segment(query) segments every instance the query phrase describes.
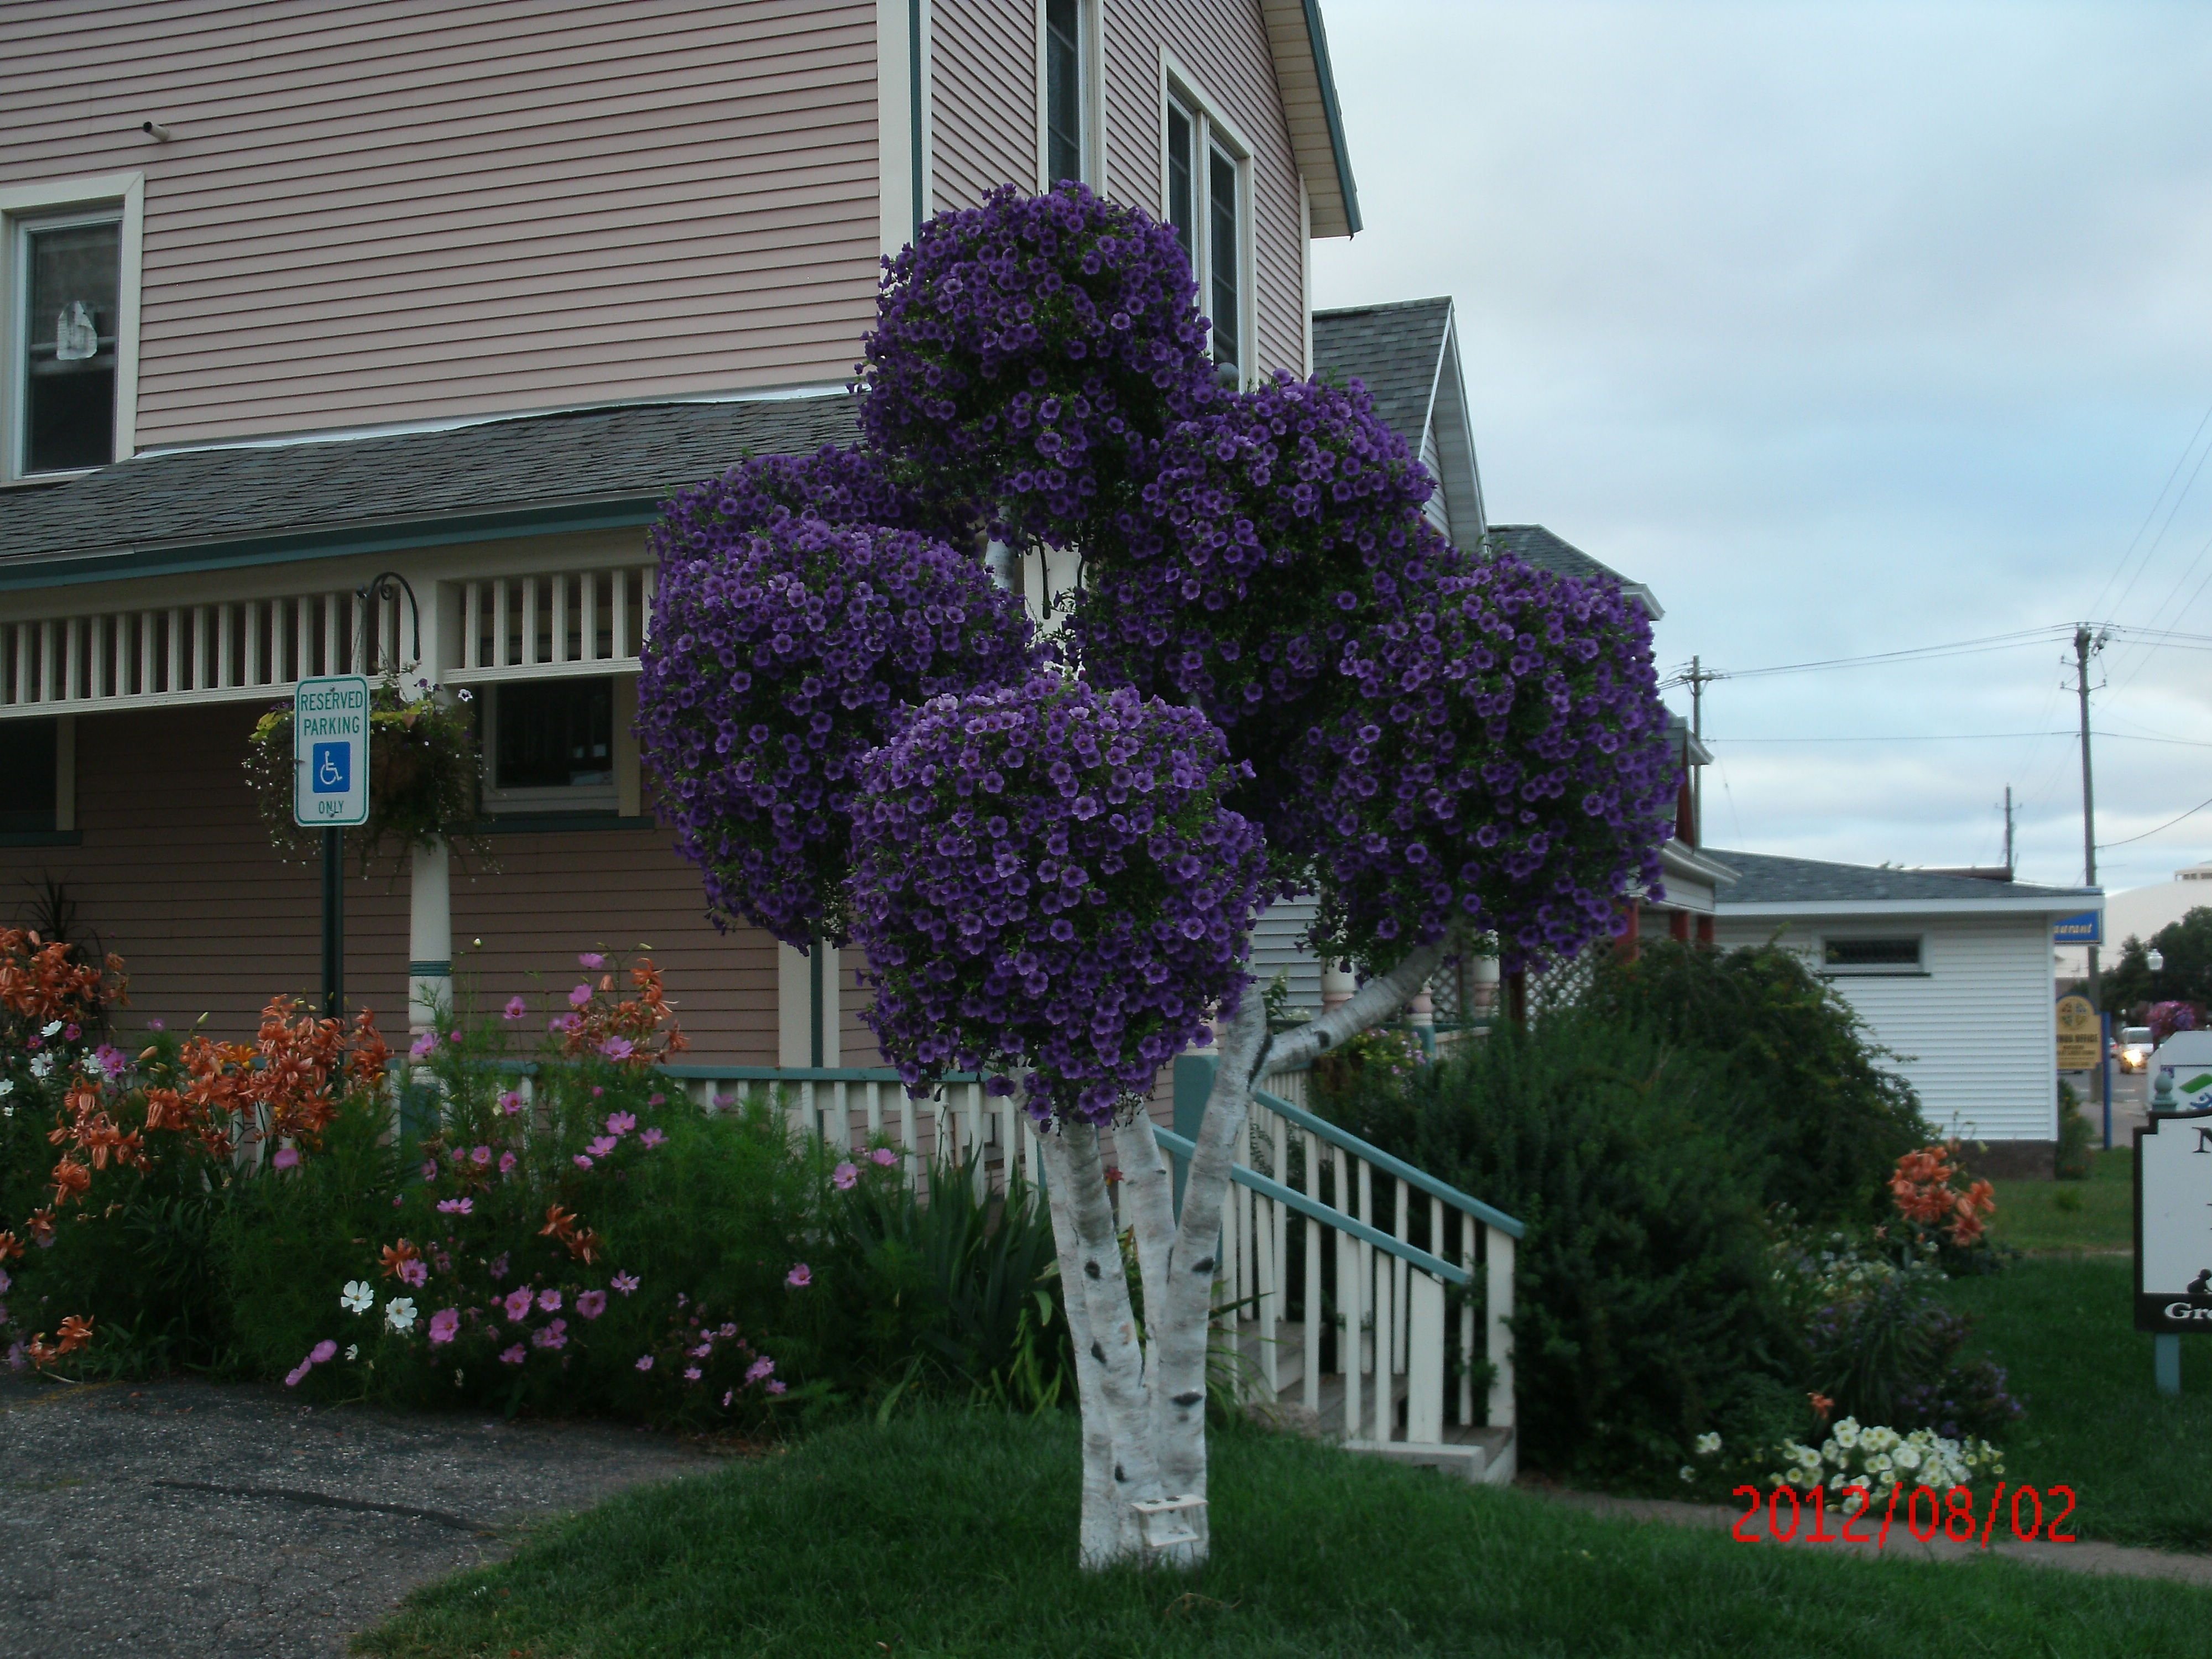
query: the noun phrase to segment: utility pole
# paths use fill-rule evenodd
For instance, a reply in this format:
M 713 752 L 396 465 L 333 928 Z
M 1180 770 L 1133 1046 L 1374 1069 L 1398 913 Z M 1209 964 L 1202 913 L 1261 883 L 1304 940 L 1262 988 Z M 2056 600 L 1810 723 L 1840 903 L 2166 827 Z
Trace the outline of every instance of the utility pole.
M 2107 636 L 2102 630 L 2094 633 L 2086 623 L 2078 626 L 2074 635 L 2075 684 L 2079 711 L 2082 788 L 2085 886 L 2094 887 L 2097 883 L 2091 728 L 2089 712 L 2090 685 L 2088 678 L 2090 658 L 2102 650 Z M 2093 942 L 2087 948 L 2088 993 L 2092 1006 L 2099 1010 L 2100 1036 L 2099 1074 L 2106 1149 L 2111 1148 L 2110 1019 L 2101 1005 L 2099 946 Z
M 1702 695 L 1704 684 L 1723 677 L 1718 673 L 1702 671 L 1700 657 L 1693 655 L 1692 664 L 1684 678 L 1692 692 L 1692 740 L 1702 749 Z M 1702 807 L 1702 765 L 1692 769 L 1692 811 L 1698 841 L 1701 846 L 1707 839 Z
M 2016 869 L 2014 842 L 2014 832 L 2013 793 L 2011 786 L 2008 785 L 2005 790 L 2004 811 L 2004 865 L 2008 881 L 2014 878 Z

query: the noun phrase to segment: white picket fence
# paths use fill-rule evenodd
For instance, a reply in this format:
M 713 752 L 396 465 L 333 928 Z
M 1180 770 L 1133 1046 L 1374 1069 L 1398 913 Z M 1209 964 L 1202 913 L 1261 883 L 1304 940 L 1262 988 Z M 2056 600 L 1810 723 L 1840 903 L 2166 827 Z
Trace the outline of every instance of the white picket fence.
M 1514 1474 L 1513 1263 L 1522 1224 L 1306 1110 L 1304 1073 L 1273 1073 L 1262 1079 L 1226 1206 L 1220 1270 L 1223 1334 L 1236 1388 L 1250 1402 L 1274 1407 L 1348 1448 L 1446 1467 L 1473 1479 L 1507 1482 Z M 793 1131 L 854 1152 L 887 1140 L 909 1152 L 908 1178 L 918 1181 L 933 1158 L 973 1158 L 978 1188 L 1000 1188 L 1017 1166 L 1033 1186 L 1042 1182 L 1036 1126 L 1012 1096 L 989 1094 L 981 1079 L 955 1077 L 927 1100 L 912 1099 L 894 1072 L 872 1068 L 783 1068 L 686 1065 L 665 1067 L 703 1108 L 731 1105 L 753 1091 L 766 1091 Z M 1212 1073 L 1209 1057 L 1187 1056 L 1178 1063 L 1177 1097 L 1202 1099 Z M 1179 1161 L 1193 1150 L 1187 1138 L 1158 1127 L 1158 1138 Z M 1474 1379 L 1486 1365 L 1488 1386 L 1478 1391 Z

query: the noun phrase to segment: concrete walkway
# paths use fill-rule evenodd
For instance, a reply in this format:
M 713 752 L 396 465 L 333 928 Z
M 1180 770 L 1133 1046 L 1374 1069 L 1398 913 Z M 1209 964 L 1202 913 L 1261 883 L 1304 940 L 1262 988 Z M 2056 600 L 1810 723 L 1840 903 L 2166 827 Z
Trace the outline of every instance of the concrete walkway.
M 1902 1559 L 1964 1563 L 1994 1556 L 2036 1566 L 2091 1574 L 2166 1579 L 2212 1587 L 2212 1556 L 2185 1554 L 2090 1541 L 2069 1543 L 2022 1542 L 2012 1538 L 2002 1515 L 1989 1547 L 1955 1543 L 1941 1534 L 1924 1542 L 1910 1534 L 1901 1510 L 1891 1527 L 1881 1555 Z M 1727 1531 L 1735 1526 L 1742 1509 L 1659 1500 L 1619 1498 L 1525 1483 L 1518 1488 L 1598 1516 Z M 1875 1553 L 1872 1545 L 1808 1543 L 1814 1525 L 1809 1504 L 1795 1540 L 1778 1540 L 1768 1537 L 1763 1508 L 1759 1518 L 1745 1522 L 1744 1532 L 1759 1535 L 1765 1547 L 1779 1541 L 1786 1547 Z M 1857 1532 L 1880 1534 L 1881 1514 L 1879 1508 L 1870 1522 L 1856 1525 Z M 1830 1516 L 1827 1530 L 1841 1532 L 1841 1519 Z
M 361 1408 L 313 1409 L 273 1389 L 184 1382 L 73 1387 L 9 1381 L 0 1381 L 0 1649 L 6 1659 L 74 1659 L 75 1655 L 333 1656 L 422 1582 L 504 1555 L 520 1523 L 582 1508 L 637 1483 L 701 1472 L 716 1461 L 669 1437 L 612 1426 L 500 1423 L 478 1415 L 393 1415 Z

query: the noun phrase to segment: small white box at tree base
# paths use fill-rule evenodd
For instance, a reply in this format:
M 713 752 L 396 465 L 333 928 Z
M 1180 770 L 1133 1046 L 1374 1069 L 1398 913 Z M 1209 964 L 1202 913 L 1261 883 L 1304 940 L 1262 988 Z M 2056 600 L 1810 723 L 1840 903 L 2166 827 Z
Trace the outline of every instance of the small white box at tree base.
M 1198 1541 L 1198 1534 L 1193 1523 L 1196 1512 L 1207 1507 L 1207 1499 L 1193 1495 L 1181 1495 L 1160 1500 L 1133 1502 L 1133 1506 L 1139 1516 L 1146 1546 L 1157 1550 Z
M 337 828 L 363 823 L 368 816 L 369 682 L 362 676 L 334 676 L 301 680 L 295 688 L 293 728 L 295 752 L 295 818 L 304 828 Z
M 2136 1328 L 2163 1335 L 2187 1331 L 2212 1332 L 2212 1109 L 2172 1113 L 2154 1112 L 2148 1124 L 2136 1130 Z

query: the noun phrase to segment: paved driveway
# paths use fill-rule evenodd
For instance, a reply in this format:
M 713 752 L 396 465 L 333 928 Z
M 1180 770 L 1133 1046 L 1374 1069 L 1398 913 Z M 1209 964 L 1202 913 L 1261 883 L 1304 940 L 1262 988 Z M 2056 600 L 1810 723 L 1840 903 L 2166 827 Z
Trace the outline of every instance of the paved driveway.
M 711 1468 L 712 1459 L 668 1437 L 617 1427 L 505 1424 L 475 1415 L 401 1417 L 360 1408 L 310 1408 L 274 1389 L 183 1382 L 75 1388 L 0 1380 L 0 1655 L 9 1659 L 74 1659 L 74 1656 L 332 1656 L 422 1582 L 501 1555 L 520 1523 L 586 1506 L 631 1485 Z

